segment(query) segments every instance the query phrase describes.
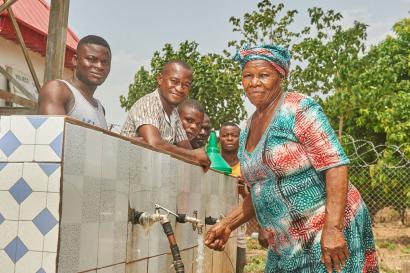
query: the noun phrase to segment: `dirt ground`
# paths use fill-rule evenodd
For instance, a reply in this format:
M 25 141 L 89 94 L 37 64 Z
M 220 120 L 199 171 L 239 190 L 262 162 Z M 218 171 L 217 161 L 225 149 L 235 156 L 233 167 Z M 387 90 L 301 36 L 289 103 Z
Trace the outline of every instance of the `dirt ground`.
M 381 272 L 390 273 L 397 272 L 410 273 L 410 271 L 406 272 L 403 271 L 403 267 L 405 262 L 410 262 L 410 226 L 403 226 L 398 222 L 396 223 L 384 223 L 376 224 L 374 228 L 373 227 L 374 235 L 376 240 L 377 252 L 381 270 Z

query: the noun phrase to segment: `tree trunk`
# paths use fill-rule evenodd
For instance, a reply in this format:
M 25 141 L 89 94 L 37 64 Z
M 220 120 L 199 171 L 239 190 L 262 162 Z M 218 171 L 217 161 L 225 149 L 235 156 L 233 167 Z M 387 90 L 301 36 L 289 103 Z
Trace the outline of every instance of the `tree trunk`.
M 339 122 L 338 135 L 339 141 L 341 141 L 343 129 L 344 123 L 344 116 L 343 114 L 339 116 Z

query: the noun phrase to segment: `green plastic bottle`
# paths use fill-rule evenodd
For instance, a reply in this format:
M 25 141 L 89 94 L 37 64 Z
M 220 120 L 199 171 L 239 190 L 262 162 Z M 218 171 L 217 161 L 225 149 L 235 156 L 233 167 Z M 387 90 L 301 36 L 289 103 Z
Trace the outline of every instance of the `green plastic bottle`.
M 210 168 L 224 173 L 226 174 L 230 174 L 232 173 L 232 169 L 229 165 L 223 158 L 220 153 L 218 146 L 217 135 L 216 137 L 216 132 L 213 130 L 210 134 L 210 136 L 207 148 L 207 154 L 211 162 L 211 164 Z

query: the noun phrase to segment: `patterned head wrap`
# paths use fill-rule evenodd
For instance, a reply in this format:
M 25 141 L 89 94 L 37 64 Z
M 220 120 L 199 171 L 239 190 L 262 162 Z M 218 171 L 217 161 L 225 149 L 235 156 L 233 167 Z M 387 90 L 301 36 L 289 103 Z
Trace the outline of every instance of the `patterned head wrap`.
M 247 62 L 254 60 L 265 60 L 272 64 L 275 69 L 284 77 L 286 77 L 289 71 L 290 60 L 291 56 L 289 51 L 283 47 L 271 44 L 272 45 L 260 45 L 252 47 L 248 45 L 244 45 L 241 49 L 239 49 L 234 57 L 234 60 L 239 62 L 242 69 Z

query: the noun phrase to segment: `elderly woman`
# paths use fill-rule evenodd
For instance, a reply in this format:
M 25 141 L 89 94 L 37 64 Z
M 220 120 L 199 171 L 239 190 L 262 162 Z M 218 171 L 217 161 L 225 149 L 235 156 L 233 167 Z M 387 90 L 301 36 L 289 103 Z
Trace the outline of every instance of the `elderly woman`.
M 295 92 L 285 92 L 282 88 L 282 82 L 288 74 L 290 55 L 286 49 L 272 44 L 254 47 L 244 46 L 235 57 L 240 63 L 242 68 L 242 84 L 251 103 L 257 107 L 241 134 L 238 155 L 241 166 L 241 173 L 251 190 L 251 194 L 241 204 L 207 233 L 205 242 L 208 247 L 217 250 L 223 249 L 232 231 L 256 215 L 259 224 L 267 231 L 269 246 L 265 272 L 306 272 L 314 273 L 338 271 L 354 273 L 361 272 L 378 272 L 378 268 L 369 213 L 357 189 L 348 182 L 348 160 L 321 107 L 311 97 Z

